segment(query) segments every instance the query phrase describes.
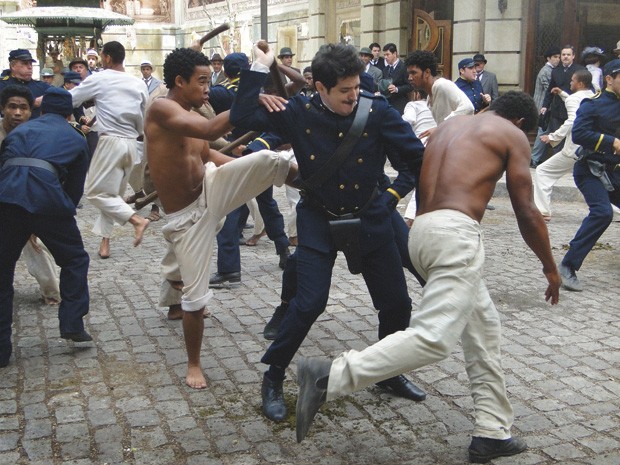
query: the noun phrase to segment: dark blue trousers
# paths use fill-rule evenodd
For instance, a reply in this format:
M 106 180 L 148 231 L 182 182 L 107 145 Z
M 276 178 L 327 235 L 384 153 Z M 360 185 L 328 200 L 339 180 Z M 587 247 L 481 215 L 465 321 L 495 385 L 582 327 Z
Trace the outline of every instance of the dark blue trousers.
M 262 358 L 261 362 L 284 369 L 288 366 L 315 321 L 324 311 L 328 300 L 333 268 L 337 252 L 324 253 L 301 245 L 296 249 L 297 263 L 297 291 L 290 304 L 276 338 Z M 364 256 L 362 262 L 362 275 L 365 281 L 374 306 L 378 310 L 380 339 L 390 334 L 408 327 L 412 308 L 398 249 L 392 240 Z
M 89 311 L 88 273 L 89 256 L 85 250 L 75 218 L 70 216 L 63 217 L 57 216 L 35 215 L 16 205 L 0 203 L 0 347 L 10 346 L 14 290 L 13 286 L 15 266 L 23 248 L 31 234 L 37 235 L 50 251 L 57 265 L 61 268 L 59 285 L 61 300 L 58 312 L 60 333 L 80 332 L 84 329 L 83 318 Z
M 573 174 L 575 182 L 582 194 L 589 208 L 589 214 L 583 221 L 580 227 L 571 241 L 569 250 L 562 260 L 562 264 L 579 270 L 585 258 L 613 220 L 613 210 L 610 203 L 620 207 L 620 172 L 616 171 L 612 172 L 607 171 L 616 189 L 611 192 L 607 191 L 599 179 L 591 173 L 586 161 L 580 160 L 575 164 Z
M 239 237 L 241 231 L 247 219 L 250 210 L 244 205 L 228 215 L 222 229 L 217 235 L 218 251 L 218 259 L 217 268 L 219 273 L 240 272 L 240 260 Z M 276 202 L 273 198 L 273 187 L 270 187 L 256 197 L 259 210 L 265 224 L 265 230 L 268 236 L 274 243 L 277 255 L 283 252 L 289 245 L 289 241 L 284 229 L 284 220 Z

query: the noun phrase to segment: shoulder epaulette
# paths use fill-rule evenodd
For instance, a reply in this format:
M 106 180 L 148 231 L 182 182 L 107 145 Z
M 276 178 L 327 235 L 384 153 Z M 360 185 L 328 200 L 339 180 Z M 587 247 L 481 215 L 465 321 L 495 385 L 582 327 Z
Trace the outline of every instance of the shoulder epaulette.
M 10 77 L 10 75 L 8 75 L 4 77 L 1 79 L 5 81 L 8 80 Z
M 602 96 L 603 94 L 602 90 L 597 91 L 592 97 L 589 98 L 592 99 L 596 99 Z
M 70 126 L 72 127 L 80 134 L 85 138 L 86 138 L 86 134 L 82 131 L 79 124 L 74 122 L 69 122 Z

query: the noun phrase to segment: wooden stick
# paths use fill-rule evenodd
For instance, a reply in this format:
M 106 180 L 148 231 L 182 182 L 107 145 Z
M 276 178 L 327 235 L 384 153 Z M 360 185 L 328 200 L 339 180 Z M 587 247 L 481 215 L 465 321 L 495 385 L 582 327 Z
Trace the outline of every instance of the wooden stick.
M 223 32 L 229 29 L 230 27 L 228 23 L 223 23 L 223 24 L 214 29 L 203 36 L 199 41 L 199 42 L 201 46 L 208 41 Z
M 260 133 L 255 131 L 251 131 L 244 134 L 235 140 L 226 145 L 218 151 L 225 154 L 230 154 L 231 151 L 239 145 L 246 144 L 254 139 L 260 135 Z

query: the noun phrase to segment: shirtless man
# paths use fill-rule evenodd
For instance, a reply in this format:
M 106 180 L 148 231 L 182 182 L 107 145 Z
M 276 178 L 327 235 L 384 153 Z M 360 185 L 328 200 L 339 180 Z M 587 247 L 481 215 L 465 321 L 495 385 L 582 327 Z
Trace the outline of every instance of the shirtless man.
M 532 99 L 521 92 L 509 92 L 491 103 L 490 111 L 476 116 L 459 116 L 442 123 L 431 137 L 425 152 L 420 179 L 420 207 L 409 238 L 409 250 L 414 266 L 427 281 L 418 310 L 413 315 L 409 329 L 389 335 L 362 351 L 347 351 L 333 361 L 301 358 L 297 367 L 300 391 L 297 403 L 297 441 L 304 439 L 318 409 L 325 401 L 360 390 L 381 380 L 446 359 L 461 338 L 475 409 L 475 426 L 469 452 L 470 462 L 484 463 L 494 458 L 518 454 L 526 449 L 526 443 L 509 435 L 514 413 L 507 397 L 500 357 L 500 318 L 482 279 L 484 255 L 480 222 L 497 183 L 505 169 L 508 190 L 522 236 L 541 261 L 548 284 L 544 298 L 554 304 L 558 302 L 561 281 L 551 251 L 545 222 L 534 203 L 529 168 L 530 146 L 524 133 L 536 127 L 537 109 Z M 464 170 L 466 165 L 477 169 Z
M 204 92 L 210 83 L 211 73 L 209 60 L 201 53 L 191 49 L 177 49 L 167 56 L 164 65 L 164 81 L 169 91 L 166 97 L 156 100 L 148 110 L 145 125 L 147 154 L 151 177 L 169 221 L 162 231 L 168 243 L 168 251 L 161 266 L 178 266 L 178 274 L 184 283 L 181 305 L 183 311 L 182 324 L 188 357 L 187 386 L 198 389 L 206 388 L 207 384 L 200 365 L 200 351 L 204 328 L 203 313 L 212 293 L 209 289 L 209 271 L 215 236 L 221 227 L 226 214 L 245 203 L 273 184 L 280 186 L 285 182 L 292 182 L 297 172 L 296 166 L 284 157 L 273 152 L 263 151 L 237 159 L 233 159 L 211 149 L 207 140 L 216 139 L 231 130 L 227 110 L 210 121 L 190 109 L 202 106 Z

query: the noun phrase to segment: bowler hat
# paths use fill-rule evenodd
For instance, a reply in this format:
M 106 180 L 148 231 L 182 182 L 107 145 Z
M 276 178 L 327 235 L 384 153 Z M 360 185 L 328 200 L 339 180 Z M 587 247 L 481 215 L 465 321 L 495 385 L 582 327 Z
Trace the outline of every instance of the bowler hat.
M 89 65 L 88 65 L 87 61 L 81 58 L 74 58 L 69 64 L 68 68 L 71 69 L 74 65 L 79 63 L 84 65 L 87 69 Z
M 41 112 L 45 114 L 50 113 L 58 114 L 65 117 L 69 116 L 73 112 L 72 97 L 68 91 L 62 88 L 54 87 L 49 87 L 45 92 L 42 99 L 41 108 Z
M 213 53 L 210 60 L 212 62 L 217 61 L 222 62 L 222 58 L 220 54 L 218 53 Z
M 458 64 L 458 69 L 466 68 L 470 68 L 475 66 L 475 63 L 473 59 L 471 58 L 463 58 Z
M 362 47 L 359 52 L 360 55 L 366 55 L 373 56 L 372 51 L 367 47 Z
M 473 56 L 473 61 L 476 62 L 482 62 L 486 64 L 487 63 L 487 59 L 486 61 L 484 54 L 478 53 Z
M 9 54 L 9 61 L 16 60 L 18 60 L 35 62 L 37 61 L 33 59 L 31 54 L 29 50 L 25 49 L 15 49 L 17 50 L 12 50 Z
M 227 55 L 223 61 L 224 71 L 226 76 L 233 77 L 237 76 L 241 71 L 243 69 L 249 69 L 249 63 L 247 55 L 244 53 L 232 53 Z
M 292 51 L 290 47 L 285 47 L 281 48 L 278 58 L 281 58 L 285 56 L 291 56 L 291 57 L 295 55 Z

